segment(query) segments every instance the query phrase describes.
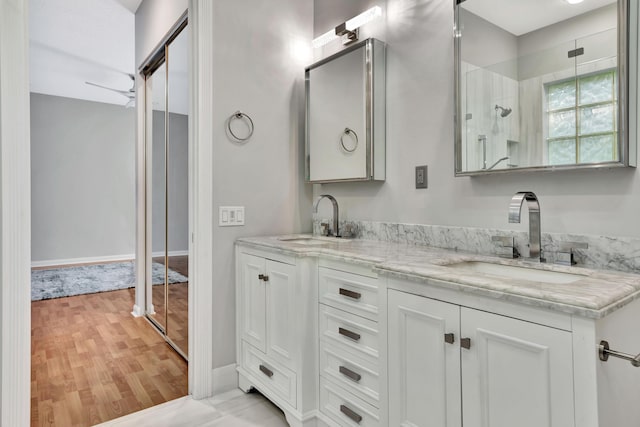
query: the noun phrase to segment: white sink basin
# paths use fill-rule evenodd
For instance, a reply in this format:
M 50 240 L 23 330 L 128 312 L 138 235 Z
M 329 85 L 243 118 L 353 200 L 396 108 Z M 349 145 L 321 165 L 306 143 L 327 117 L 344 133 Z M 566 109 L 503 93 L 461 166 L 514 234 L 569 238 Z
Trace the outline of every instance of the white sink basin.
M 502 278 L 526 280 L 540 282 L 556 284 L 568 284 L 582 279 L 587 276 L 577 274 L 531 268 L 520 266 L 515 266 L 479 261 L 465 261 L 457 263 L 449 264 L 445 266 L 468 272 L 474 272 L 502 277 Z
M 324 240 L 317 239 L 310 237 L 291 237 L 289 238 L 279 238 L 278 240 L 285 242 L 298 244 L 309 245 L 320 245 L 330 243 L 332 242 Z

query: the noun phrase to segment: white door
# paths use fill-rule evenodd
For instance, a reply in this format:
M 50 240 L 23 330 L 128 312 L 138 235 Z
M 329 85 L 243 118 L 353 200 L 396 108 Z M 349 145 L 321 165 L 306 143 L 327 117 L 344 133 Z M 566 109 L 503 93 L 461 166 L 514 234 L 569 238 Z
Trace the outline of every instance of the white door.
M 470 349 L 461 349 L 462 377 L 463 420 L 466 427 L 574 427 L 572 347 L 571 333 L 556 329 L 472 309 L 461 308 L 461 337 L 470 339 Z
M 390 427 L 406 426 L 429 427 L 461 427 L 460 379 L 459 314 L 460 310 L 458 306 L 389 289 L 388 294 L 389 420 Z
M 263 279 L 265 272 L 265 259 L 254 255 L 242 254 L 242 299 L 243 339 L 261 351 L 266 353 L 266 318 L 265 305 L 266 287 L 267 283 Z
M 296 323 L 301 319 L 295 319 L 293 315 L 295 308 L 294 304 L 296 293 L 295 266 L 288 264 L 267 260 L 266 265 L 266 317 L 267 339 L 267 353 L 292 370 L 294 359 L 293 350 L 296 339 L 294 335 Z

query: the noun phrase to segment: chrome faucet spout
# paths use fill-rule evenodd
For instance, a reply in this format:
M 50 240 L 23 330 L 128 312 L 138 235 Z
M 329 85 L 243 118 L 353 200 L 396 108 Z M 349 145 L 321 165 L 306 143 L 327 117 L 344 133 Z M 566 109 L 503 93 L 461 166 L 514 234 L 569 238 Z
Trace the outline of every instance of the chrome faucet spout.
M 313 207 L 313 213 L 317 213 L 319 204 L 322 199 L 326 198 L 330 200 L 333 206 L 333 230 L 335 237 L 341 237 L 339 231 L 339 209 L 337 201 L 334 197 L 328 194 L 323 194 L 318 197 L 315 201 Z
M 529 191 L 516 193 L 512 198 L 509 207 L 509 223 L 520 223 L 522 206 L 526 199 L 529 212 L 529 257 L 531 260 L 544 261 L 542 256 L 541 245 L 540 205 L 538 199 L 534 193 Z

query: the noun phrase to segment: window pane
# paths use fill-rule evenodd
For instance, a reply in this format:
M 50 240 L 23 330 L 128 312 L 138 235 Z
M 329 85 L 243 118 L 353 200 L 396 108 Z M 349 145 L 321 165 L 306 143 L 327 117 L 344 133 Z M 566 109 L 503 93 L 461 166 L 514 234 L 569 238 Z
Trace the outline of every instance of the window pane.
M 615 131 L 614 122 L 614 105 L 610 104 L 597 106 L 580 108 L 580 135 L 601 132 L 611 132 Z
M 548 141 L 548 148 L 549 164 L 551 165 L 576 164 L 576 156 L 575 139 L 564 139 L 562 140 Z
M 551 110 L 575 106 L 576 94 L 576 87 L 575 80 L 563 82 L 547 86 L 548 105 L 548 109 Z
M 566 136 L 575 136 L 576 132 L 575 123 L 575 110 L 570 110 L 561 112 L 549 113 L 549 138 L 554 138 Z
M 615 139 L 613 134 L 609 135 L 605 135 L 581 138 L 579 150 L 581 163 L 590 163 L 610 161 L 615 161 L 614 156 L 615 148 L 614 150 Z
M 608 101 L 612 101 L 614 98 L 614 89 L 613 72 L 606 73 L 580 78 L 580 93 L 579 95 L 580 105 Z

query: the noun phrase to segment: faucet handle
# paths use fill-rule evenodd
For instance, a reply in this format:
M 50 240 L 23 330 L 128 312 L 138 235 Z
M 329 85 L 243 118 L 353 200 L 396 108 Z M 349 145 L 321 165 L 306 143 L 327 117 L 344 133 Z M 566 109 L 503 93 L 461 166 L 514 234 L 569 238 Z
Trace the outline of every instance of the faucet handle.
M 556 264 L 566 265 L 571 266 L 577 264 L 574 257 L 574 249 L 588 249 L 588 244 L 584 242 L 561 242 L 559 245 L 559 250 L 556 257 Z
M 498 250 L 498 255 L 503 257 L 512 258 L 518 258 L 520 255 L 515 245 L 515 240 L 513 236 L 492 236 L 492 241 L 498 243 L 499 243 Z

